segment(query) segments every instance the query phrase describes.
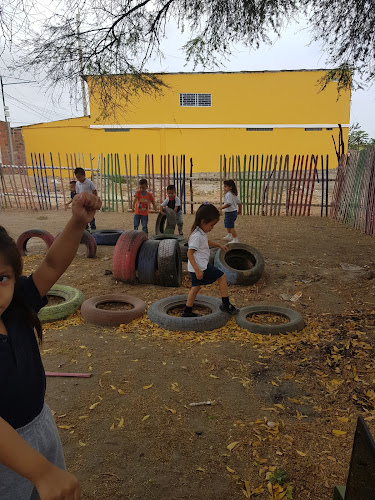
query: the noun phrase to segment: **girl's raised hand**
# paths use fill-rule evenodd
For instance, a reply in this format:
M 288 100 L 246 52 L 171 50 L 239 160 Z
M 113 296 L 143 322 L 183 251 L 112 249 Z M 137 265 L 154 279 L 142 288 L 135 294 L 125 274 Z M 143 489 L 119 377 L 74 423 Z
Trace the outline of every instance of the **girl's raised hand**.
M 86 224 L 90 222 L 94 218 L 96 210 L 99 210 L 102 204 L 101 199 L 94 195 L 85 192 L 76 195 L 73 199 L 72 204 L 72 217 L 76 220 Z
M 39 494 L 41 500 L 81 500 L 81 492 L 79 483 L 77 479 L 74 475 L 51 464 L 50 463 L 44 474 L 43 472 L 35 483 L 36 488 Z

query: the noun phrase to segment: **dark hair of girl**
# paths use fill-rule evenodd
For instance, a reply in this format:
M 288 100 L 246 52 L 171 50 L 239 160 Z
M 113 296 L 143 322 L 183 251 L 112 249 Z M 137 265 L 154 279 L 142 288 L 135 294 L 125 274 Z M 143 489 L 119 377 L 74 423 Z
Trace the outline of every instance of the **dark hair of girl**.
M 238 195 L 238 193 L 236 185 L 234 181 L 230 179 L 231 180 L 225 180 L 223 184 L 229 187 L 231 192 L 236 196 Z
M 191 234 L 196 228 L 200 226 L 203 221 L 207 223 L 211 222 L 215 220 L 219 220 L 220 216 L 219 210 L 213 205 L 208 203 L 203 203 L 198 209 L 196 213 L 195 219 L 191 229 Z
M 42 329 L 40 321 L 36 313 L 33 309 L 23 302 L 19 288 L 17 284 L 22 273 L 22 258 L 15 242 L 8 234 L 4 227 L 0 226 L 0 253 L 7 264 L 13 269 L 15 277 L 15 288 L 13 298 L 8 308 L 20 316 L 24 316 L 28 325 L 32 327 L 35 330 L 40 343 L 42 343 L 43 338 L 42 333 Z

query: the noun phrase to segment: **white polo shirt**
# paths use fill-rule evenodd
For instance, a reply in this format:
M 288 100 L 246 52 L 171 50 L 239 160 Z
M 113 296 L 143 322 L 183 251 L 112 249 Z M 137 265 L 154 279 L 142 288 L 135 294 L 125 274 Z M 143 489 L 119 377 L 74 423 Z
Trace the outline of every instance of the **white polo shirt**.
M 237 205 L 242 203 L 241 202 L 237 196 L 235 195 L 230 191 L 229 191 L 225 194 L 224 199 L 224 205 L 229 204 L 230 206 L 224 209 L 224 212 L 230 212 L 237 211 L 238 208 Z
M 78 181 L 76 183 L 76 193 L 78 194 L 84 192 L 86 192 L 92 194 L 95 189 L 96 191 L 96 188 L 93 182 L 87 178 L 84 178 L 86 179 L 82 182 Z
M 208 265 L 210 254 L 207 235 L 201 228 L 197 227 L 189 237 L 188 246 L 189 249 L 195 249 L 194 258 L 200 270 L 205 271 Z M 188 260 L 188 271 L 195 273 L 195 271 L 190 262 Z

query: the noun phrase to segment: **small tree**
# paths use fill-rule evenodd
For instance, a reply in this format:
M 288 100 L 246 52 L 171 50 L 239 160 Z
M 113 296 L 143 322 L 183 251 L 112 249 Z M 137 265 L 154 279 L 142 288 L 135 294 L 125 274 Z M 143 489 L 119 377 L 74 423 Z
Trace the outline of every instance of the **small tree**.
M 359 123 L 357 122 L 350 127 L 349 132 L 348 144 L 348 148 L 354 150 L 361 150 L 364 148 L 375 144 L 375 139 L 370 139 L 368 133 L 362 130 Z

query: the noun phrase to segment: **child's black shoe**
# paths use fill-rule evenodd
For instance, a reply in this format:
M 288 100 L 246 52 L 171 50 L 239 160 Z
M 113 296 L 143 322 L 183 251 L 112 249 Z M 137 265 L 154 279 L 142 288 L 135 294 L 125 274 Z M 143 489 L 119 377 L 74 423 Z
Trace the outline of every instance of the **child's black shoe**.
M 188 317 L 192 318 L 197 317 L 201 317 L 201 315 L 197 313 L 192 312 L 188 312 L 184 311 L 182 315 L 182 317 Z
M 228 313 L 232 315 L 236 315 L 239 311 L 234 305 L 230 304 L 229 305 L 223 303 L 219 306 L 222 311 Z

